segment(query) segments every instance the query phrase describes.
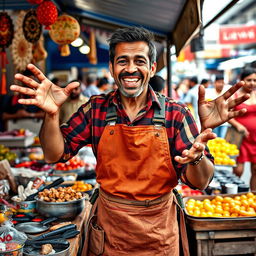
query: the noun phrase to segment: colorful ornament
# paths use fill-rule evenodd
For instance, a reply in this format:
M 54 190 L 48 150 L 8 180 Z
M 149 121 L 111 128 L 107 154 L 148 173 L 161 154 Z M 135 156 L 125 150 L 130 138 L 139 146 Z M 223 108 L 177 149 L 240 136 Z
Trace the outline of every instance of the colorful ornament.
M 21 72 L 25 70 L 27 65 L 31 62 L 32 58 L 32 44 L 28 42 L 25 38 L 23 34 L 23 30 L 22 26 L 25 15 L 25 11 L 21 11 L 17 19 L 15 29 L 15 33 L 14 38 L 12 44 L 12 51 L 13 62 L 17 70 Z
M 42 35 L 37 43 L 33 45 L 32 53 L 33 55 L 33 60 L 31 60 L 35 63 L 36 63 L 43 60 L 47 57 L 47 53 L 44 47 L 43 41 L 44 41 L 43 37 Z
M 80 26 L 77 20 L 71 16 L 67 15 L 62 15 L 57 18 L 56 22 L 52 25 L 51 24 L 51 29 L 49 32 L 51 39 L 55 42 L 60 45 L 61 56 L 66 56 L 70 55 L 70 52 L 68 44 L 72 43 L 73 41 L 79 37 L 80 33 Z
M 29 3 L 34 4 L 40 4 L 45 0 L 27 0 Z
M 23 22 L 23 32 L 25 37 L 27 41 L 34 44 L 35 43 L 38 41 L 41 35 L 42 30 L 42 26 L 38 21 L 37 19 L 36 12 L 33 8 L 32 10 L 29 10 L 25 16 Z
M 5 94 L 7 93 L 6 84 L 6 64 L 8 64 L 8 60 L 6 54 L 5 48 L 7 48 L 11 43 L 13 39 L 14 33 L 14 27 L 12 21 L 12 20 L 9 15 L 5 12 L 0 12 L 0 46 L 1 50 L 0 54 L 1 60 L 1 73 L 2 71 L 1 77 L 1 81 L 0 94 Z
M 43 25 L 45 25 L 45 29 L 50 29 L 50 25 L 52 25 L 56 20 L 58 16 L 58 13 L 57 8 L 53 2 L 47 0 L 47 1 L 42 2 L 37 8 L 36 12 L 38 21 Z

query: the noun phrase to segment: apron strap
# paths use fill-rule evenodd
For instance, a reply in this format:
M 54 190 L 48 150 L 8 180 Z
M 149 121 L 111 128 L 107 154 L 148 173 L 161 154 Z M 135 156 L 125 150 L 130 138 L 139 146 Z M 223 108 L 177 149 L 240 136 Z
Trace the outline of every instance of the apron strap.
M 107 111 L 106 119 L 107 125 L 115 125 L 117 120 L 117 116 L 116 107 L 114 104 L 112 104 L 108 106 Z
M 160 107 L 160 109 L 156 107 L 154 109 L 154 116 L 152 120 L 152 121 L 154 125 L 163 126 L 165 127 L 165 96 L 160 94 L 161 93 L 156 93 L 157 96 L 160 104 L 161 109 Z
M 174 190 L 173 189 L 174 195 L 174 201 L 176 204 L 178 208 L 177 209 L 177 214 L 178 212 L 179 216 L 177 216 L 179 220 L 180 235 L 180 239 L 182 244 L 183 254 L 185 256 L 189 256 L 190 254 L 189 250 L 189 246 L 187 234 L 185 220 L 184 213 L 182 208 L 179 202 L 180 201 L 179 198 L 180 195 L 177 195 L 178 192 Z
M 160 109 L 156 107 L 154 109 L 154 115 L 152 121 L 154 125 L 161 126 L 165 126 L 165 96 L 160 94 L 161 93 L 157 93 L 157 95 L 160 105 L 161 108 Z M 112 104 L 107 108 L 107 112 L 106 119 L 107 125 L 115 125 L 117 120 L 117 115 L 116 106 L 113 104 Z

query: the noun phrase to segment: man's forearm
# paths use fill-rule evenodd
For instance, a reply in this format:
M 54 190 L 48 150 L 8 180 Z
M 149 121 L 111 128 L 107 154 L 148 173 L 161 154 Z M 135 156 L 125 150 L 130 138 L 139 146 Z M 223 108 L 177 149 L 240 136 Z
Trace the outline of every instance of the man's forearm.
M 205 189 L 208 185 L 214 173 L 214 166 L 212 162 L 206 157 L 203 158 L 201 162 L 197 165 L 193 165 L 189 164 L 188 165 L 186 172 L 186 177 L 189 182 L 190 183 L 197 188 L 203 190 L 201 189 Z
M 40 131 L 40 141 L 43 149 L 44 155 L 46 162 L 52 163 L 58 161 L 61 157 L 64 151 L 64 141 L 59 125 L 59 113 L 58 113 L 54 115 L 50 115 L 46 113 L 45 116 L 43 124 Z

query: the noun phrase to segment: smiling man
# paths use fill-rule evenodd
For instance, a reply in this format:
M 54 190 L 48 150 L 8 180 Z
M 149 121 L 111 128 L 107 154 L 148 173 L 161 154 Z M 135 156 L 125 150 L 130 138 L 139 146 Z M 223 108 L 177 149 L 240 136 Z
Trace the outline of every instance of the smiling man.
M 82 255 L 102 255 L 106 256 L 121 255 L 134 255 L 138 256 L 151 255 L 179 255 L 179 238 L 183 244 L 184 255 L 189 255 L 186 236 L 183 231 L 180 239 L 176 211 L 176 199 L 173 193 L 173 189 L 177 184 L 179 179 L 191 186 L 203 189 L 208 185 L 213 175 L 213 160 L 206 147 L 207 141 L 216 137 L 211 129 L 233 117 L 243 114 L 246 110 L 233 111 L 234 106 L 248 99 L 248 94 L 234 100 L 229 100 L 230 96 L 241 87 L 242 83 L 237 84 L 216 100 L 209 102 L 204 100 L 204 87 L 199 87 L 199 111 L 202 129 L 200 134 L 190 112 L 185 106 L 154 92 L 148 83 L 150 78 L 156 73 L 156 51 L 151 33 L 142 28 L 133 27 L 117 30 L 110 39 L 110 59 L 109 68 L 119 89 L 106 95 L 93 96 L 74 113 L 67 123 L 59 127 L 59 109 L 73 89 L 79 85 L 75 82 L 69 84 L 66 88 L 61 88 L 53 84 L 33 65 L 27 65 L 37 78 L 39 82 L 33 80 L 20 74 L 16 74 L 15 78 L 29 85 L 30 89 L 12 85 L 11 89 L 31 96 L 31 99 L 20 99 L 20 104 L 35 104 L 45 111 L 45 118 L 40 135 L 40 139 L 44 152 L 45 158 L 48 162 L 65 161 L 77 154 L 80 148 L 91 143 L 97 159 L 96 176 L 100 187 L 99 196 L 94 205 L 89 220 L 86 239 Z M 184 224 L 180 229 L 184 231 Z

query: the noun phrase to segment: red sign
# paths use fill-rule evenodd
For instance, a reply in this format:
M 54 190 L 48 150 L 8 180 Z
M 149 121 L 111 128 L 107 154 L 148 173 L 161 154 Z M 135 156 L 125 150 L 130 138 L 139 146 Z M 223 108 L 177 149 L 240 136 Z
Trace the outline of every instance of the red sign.
M 256 43 L 256 25 L 252 26 L 228 26 L 220 27 L 220 31 L 219 40 L 220 44 L 235 44 L 252 43 Z

